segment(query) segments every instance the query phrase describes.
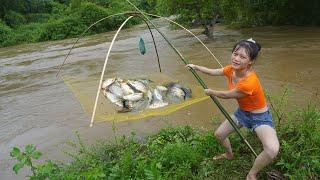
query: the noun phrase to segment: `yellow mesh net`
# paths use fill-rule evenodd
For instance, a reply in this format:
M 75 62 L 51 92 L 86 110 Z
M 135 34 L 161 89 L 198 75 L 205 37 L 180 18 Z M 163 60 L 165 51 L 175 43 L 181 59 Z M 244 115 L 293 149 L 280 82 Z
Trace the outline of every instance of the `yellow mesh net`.
M 148 117 L 155 116 L 164 116 L 183 108 L 202 101 L 210 97 L 204 95 L 203 89 L 199 86 L 182 83 L 191 89 L 192 93 L 191 97 L 180 103 L 170 104 L 164 107 L 155 109 L 145 109 L 141 111 L 137 112 L 118 113 L 115 109 L 115 106 L 104 97 L 102 93 L 100 93 L 97 106 L 95 118 L 94 122 L 109 121 L 123 121 L 136 120 Z M 99 82 L 100 77 L 88 77 L 84 79 L 67 76 L 63 76 L 62 78 L 66 84 L 74 94 L 79 101 L 83 109 L 88 116 L 91 117 L 95 100 Z M 154 85 L 160 85 L 165 84 L 171 82 L 178 82 L 167 75 L 160 73 L 155 74 L 150 74 L 146 76 L 133 78 L 134 77 L 119 77 L 125 79 L 150 79 Z

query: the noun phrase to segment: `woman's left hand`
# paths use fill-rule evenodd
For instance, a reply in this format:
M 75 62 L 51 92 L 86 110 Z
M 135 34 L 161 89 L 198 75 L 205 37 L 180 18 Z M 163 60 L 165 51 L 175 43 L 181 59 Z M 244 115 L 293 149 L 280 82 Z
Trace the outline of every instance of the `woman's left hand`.
M 212 90 L 210 89 L 206 89 L 204 90 L 206 95 L 211 96 L 209 95 L 213 95 L 212 92 Z

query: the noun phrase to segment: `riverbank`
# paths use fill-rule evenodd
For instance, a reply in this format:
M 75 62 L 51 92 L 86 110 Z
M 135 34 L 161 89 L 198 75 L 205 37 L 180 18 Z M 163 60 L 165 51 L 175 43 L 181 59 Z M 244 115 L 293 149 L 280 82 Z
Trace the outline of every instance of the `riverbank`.
M 68 153 L 73 160 L 69 163 L 59 163 L 48 160 L 35 166 L 35 174 L 30 176 L 39 179 L 108 179 L 112 178 L 121 179 L 234 179 L 244 179 L 251 166 L 254 158 L 244 143 L 236 135 L 232 135 L 230 139 L 234 149 L 235 156 L 233 160 L 212 161 L 213 155 L 223 152 L 223 150 L 213 135 L 214 130 L 204 131 L 188 126 L 178 126 L 161 129 L 157 134 L 142 139 L 136 138 L 134 131 L 128 136 L 116 136 L 116 128 L 114 128 L 114 141 L 107 140 L 99 141 L 93 146 L 88 146 L 78 135 L 78 141 L 68 143 L 75 151 Z M 320 170 L 320 163 L 319 159 L 320 149 L 320 115 L 319 106 L 310 104 L 306 107 L 297 109 L 291 112 L 273 111 L 277 131 L 281 146 L 280 152 L 275 162 L 263 170 L 259 175 L 259 179 L 267 179 L 266 172 L 269 172 L 273 176 L 292 179 L 315 179 L 319 178 Z M 248 131 L 244 131 L 249 141 L 257 152 L 261 152 L 261 147 L 260 143 L 255 135 Z M 276 114 L 278 113 L 284 115 L 281 124 Z

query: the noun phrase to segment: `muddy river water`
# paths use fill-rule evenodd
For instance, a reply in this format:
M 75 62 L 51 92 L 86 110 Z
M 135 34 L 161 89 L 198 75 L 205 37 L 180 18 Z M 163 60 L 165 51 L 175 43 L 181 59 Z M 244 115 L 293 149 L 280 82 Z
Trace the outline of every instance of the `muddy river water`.
M 56 77 L 57 70 L 75 39 L 66 40 L 14 46 L 0 49 L 0 179 L 23 179 L 28 171 L 24 169 L 20 175 L 14 175 L 11 169 L 14 162 L 10 157 L 10 149 L 15 146 L 22 147 L 26 144 L 35 144 L 39 150 L 43 152 L 41 160 L 50 159 L 67 161 L 70 159 L 62 152 L 71 149 L 66 145 L 67 141 L 75 139 L 75 131 L 78 131 L 86 142 L 92 143 L 98 139 L 113 139 L 114 133 L 111 122 L 96 122 L 93 128 L 89 127 L 90 117 L 84 113 L 80 103 L 61 78 Z M 214 33 L 215 39 L 210 41 L 201 33 L 202 29 L 191 29 L 198 36 L 224 65 L 229 64 L 232 46 L 239 40 L 253 37 L 262 44 L 262 50 L 259 58 L 255 66 L 257 72 L 266 91 L 277 94 L 286 86 L 292 91 L 290 102 L 299 106 L 303 106 L 312 98 L 314 102 L 319 102 L 320 84 L 320 28 L 312 27 L 294 27 L 290 26 L 278 27 L 264 27 L 236 30 L 229 30 L 222 26 L 217 26 Z M 151 37 L 145 25 L 139 25 L 122 31 L 113 48 L 107 67 L 107 76 L 129 76 L 134 77 L 146 73 L 157 73 L 158 67 Z M 116 134 L 124 134 L 129 135 L 133 130 L 140 138 L 154 133 L 163 127 L 189 124 L 206 130 L 213 129 L 220 121 L 212 122 L 212 117 L 222 118 L 221 114 L 213 103 L 209 99 L 164 116 L 158 116 L 132 121 L 123 121 L 116 124 Z M 109 32 L 83 38 L 72 52 L 66 64 L 63 68 L 61 74 L 84 79 L 101 73 L 107 50 L 115 32 Z M 182 30 L 170 30 L 167 23 L 158 21 L 162 31 L 190 62 L 218 69 L 218 64 L 211 58 L 209 53 L 192 37 Z M 155 33 L 163 73 L 180 81 L 191 84 L 197 83 L 194 77 L 188 71 L 178 57 L 159 34 Z M 210 87 L 221 90 L 227 87 L 225 77 L 209 77 L 205 75 L 200 75 Z M 147 53 L 143 56 L 139 54 L 138 45 L 140 36 L 146 41 Z M 235 110 L 236 102 L 231 100 L 220 100 L 230 113 Z

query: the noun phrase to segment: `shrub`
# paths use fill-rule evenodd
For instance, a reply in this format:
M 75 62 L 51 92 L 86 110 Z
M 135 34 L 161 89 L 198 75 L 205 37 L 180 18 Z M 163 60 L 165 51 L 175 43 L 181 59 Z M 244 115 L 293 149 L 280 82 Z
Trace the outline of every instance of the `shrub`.
M 7 46 L 11 45 L 15 43 L 14 34 L 14 33 L 11 28 L 4 23 L 5 22 L 0 21 L 0 45 L 1 47 L 6 46 Z
M 44 25 L 44 28 L 41 34 L 39 39 L 43 41 L 44 40 L 55 40 L 67 38 L 72 37 L 74 37 L 80 34 L 86 29 L 86 26 L 82 23 L 81 22 L 78 17 L 66 17 L 64 18 L 50 21 Z
M 24 8 L 24 12 L 25 14 L 32 13 L 51 13 L 52 9 L 52 6 L 53 0 L 28 0 L 23 2 Z
M 25 16 L 28 23 L 44 23 L 48 21 L 50 19 L 51 15 L 46 13 L 29 13 L 31 14 L 26 14 Z
M 308 179 L 316 179 L 320 173 L 320 162 L 319 158 L 320 150 L 320 111 L 314 105 L 310 105 L 305 109 L 301 109 L 296 111 L 287 123 L 283 125 L 280 129 L 279 138 L 281 142 L 281 149 L 279 157 L 277 161 L 276 166 L 281 169 L 285 176 L 289 177 L 291 179 L 306 179 L 308 176 Z
M 32 42 L 38 42 L 42 33 L 43 29 L 43 24 L 39 23 L 32 23 L 24 25 L 18 27 L 15 31 L 16 41 L 20 43 Z
M 5 15 L 4 19 L 7 25 L 9 25 L 11 27 L 15 27 L 26 23 L 26 21 L 25 17 L 21 14 L 14 11 L 10 11 Z
M 96 5 L 92 3 L 90 3 L 86 2 L 88 3 L 83 3 L 77 12 L 78 15 L 81 20 L 81 22 L 87 26 L 89 26 L 100 19 L 105 17 L 109 15 L 108 11 L 103 8 Z M 92 26 L 91 32 L 100 33 L 98 32 L 103 32 L 107 30 L 112 29 L 110 23 L 110 19 L 109 19 L 96 24 L 93 28 Z
M 65 16 L 69 14 L 71 14 L 70 8 L 68 8 L 68 6 L 64 4 L 62 4 L 55 2 L 50 3 L 52 4 L 52 9 L 51 14 L 52 18 L 51 16 L 52 19 L 56 19 L 56 18 Z

